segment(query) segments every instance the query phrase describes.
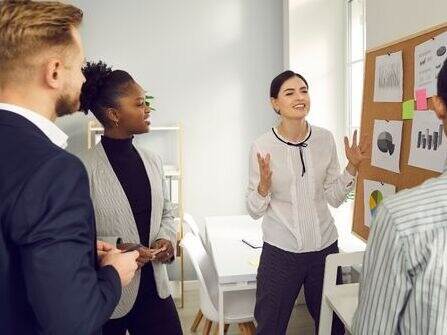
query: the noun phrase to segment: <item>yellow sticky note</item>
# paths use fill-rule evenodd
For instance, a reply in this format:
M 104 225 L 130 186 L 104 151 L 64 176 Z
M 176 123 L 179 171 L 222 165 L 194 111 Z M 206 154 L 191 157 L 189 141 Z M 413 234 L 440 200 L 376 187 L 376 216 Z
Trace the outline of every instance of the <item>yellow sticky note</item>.
M 414 103 L 415 103 L 413 99 L 412 99 L 404 102 L 403 101 L 402 108 L 402 119 L 405 120 L 409 120 L 413 119 L 414 115 Z

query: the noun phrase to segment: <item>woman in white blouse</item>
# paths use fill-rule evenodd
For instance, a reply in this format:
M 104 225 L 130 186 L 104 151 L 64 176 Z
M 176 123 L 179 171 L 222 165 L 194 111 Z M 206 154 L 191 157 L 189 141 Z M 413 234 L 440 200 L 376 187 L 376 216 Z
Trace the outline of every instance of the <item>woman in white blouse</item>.
M 345 152 L 349 163 L 341 175 L 334 137 L 328 130 L 310 125 L 306 120 L 310 105 L 307 81 L 300 75 L 291 71 L 285 71 L 272 80 L 270 90 L 271 104 L 280 117 L 279 125 L 258 138 L 254 143 L 251 150 L 247 207 L 251 216 L 256 219 L 263 216 L 263 234 L 264 244 L 258 271 L 255 315 L 258 325 L 257 334 L 285 334 L 292 309 L 303 284 L 307 306 L 318 330 L 325 260 L 327 255 L 338 252 L 337 240 L 338 236 L 328 206 L 338 207 L 353 188 L 358 166 L 365 157 L 365 148 L 358 146 L 355 131 L 352 146 L 345 137 Z M 339 319 L 334 318 L 332 334 L 344 334 L 344 328 Z

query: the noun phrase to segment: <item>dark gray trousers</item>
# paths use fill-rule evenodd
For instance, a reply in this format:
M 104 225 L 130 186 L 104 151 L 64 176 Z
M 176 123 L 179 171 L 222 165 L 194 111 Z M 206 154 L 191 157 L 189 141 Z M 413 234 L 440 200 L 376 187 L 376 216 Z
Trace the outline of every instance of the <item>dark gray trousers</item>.
M 337 241 L 328 247 L 320 251 L 303 253 L 296 253 L 288 252 L 268 244 L 264 243 L 257 275 L 257 284 L 255 314 L 255 318 L 257 322 L 257 335 L 279 335 L 286 334 L 287 328 L 291 313 L 300 290 L 303 285 L 307 307 L 314 321 L 317 335 L 319 322 L 325 263 L 326 256 L 333 253 L 338 253 Z M 344 326 L 338 317 L 334 314 L 332 329 L 332 334 L 344 334 Z M 341 283 L 341 271 L 339 269 L 336 282 Z

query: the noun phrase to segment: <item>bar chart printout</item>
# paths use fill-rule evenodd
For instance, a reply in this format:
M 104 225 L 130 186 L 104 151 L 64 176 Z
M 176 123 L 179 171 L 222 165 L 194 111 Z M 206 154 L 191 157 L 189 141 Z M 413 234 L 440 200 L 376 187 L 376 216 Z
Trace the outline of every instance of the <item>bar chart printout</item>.
M 443 126 L 441 122 L 433 111 L 416 111 L 412 123 L 411 144 L 410 148 L 409 165 L 413 166 L 438 172 L 443 172 L 447 156 L 447 140 L 445 136 Z
M 430 129 L 426 128 L 424 133 L 422 130 L 418 131 L 417 140 L 417 148 L 420 149 L 432 150 L 436 151 L 442 144 L 443 127 L 440 123 L 438 130 L 433 132 L 434 133 L 430 134 Z

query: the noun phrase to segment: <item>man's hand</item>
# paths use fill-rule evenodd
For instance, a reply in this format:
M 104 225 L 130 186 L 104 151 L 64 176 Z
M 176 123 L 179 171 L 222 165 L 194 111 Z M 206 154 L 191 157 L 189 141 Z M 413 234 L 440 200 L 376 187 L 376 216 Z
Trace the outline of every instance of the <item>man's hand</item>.
M 108 243 L 103 241 L 97 240 L 97 252 L 99 259 L 100 263 L 101 262 L 103 257 L 109 252 L 116 249 L 114 246 Z
M 108 252 L 102 257 L 101 262 L 101 266 L 105 266 L 110 265 L 114 267 L 118 273 L 123 287 L 129 284 L 133 278 L 138 267 L 136 260 L 139 256 L 138 251 L 135 251 L 124 253 L 117 249 Z
M 157 250 L 157 254 L 156 254 L 154 259 L 152 260 L 155 262 L 161 262 L 165 263 L 171 261 L 174 255 L 174 249 L 171 242 L 169 240 L 163 239 L 158 239 L 151 245 L 151 249 L 155 249 Z

